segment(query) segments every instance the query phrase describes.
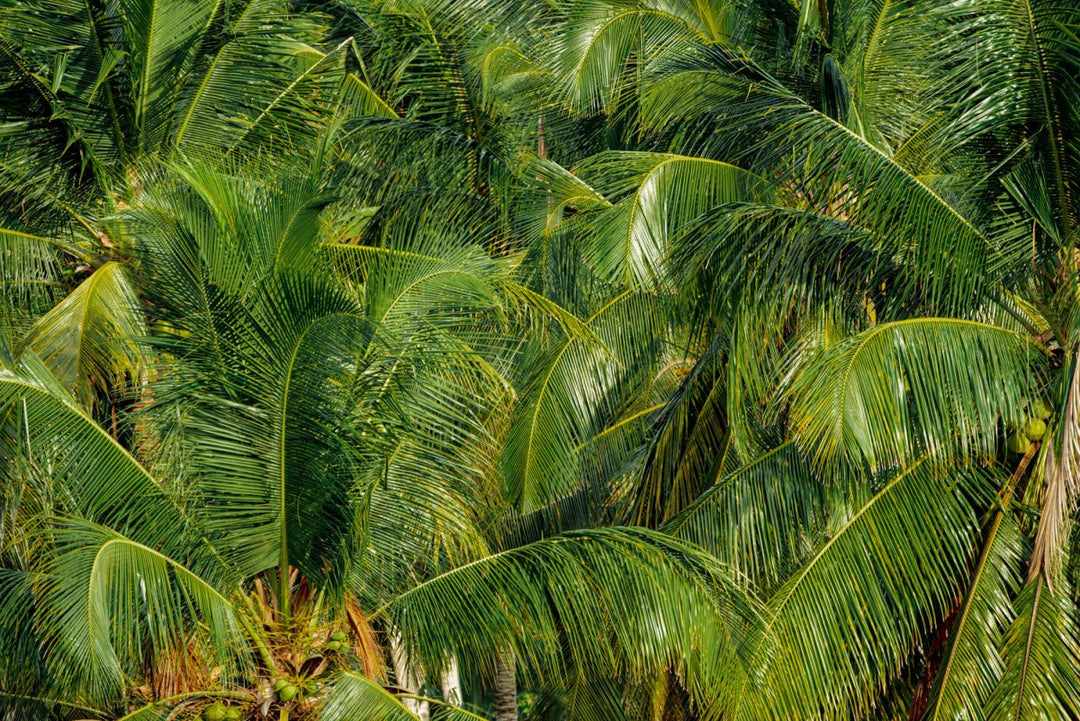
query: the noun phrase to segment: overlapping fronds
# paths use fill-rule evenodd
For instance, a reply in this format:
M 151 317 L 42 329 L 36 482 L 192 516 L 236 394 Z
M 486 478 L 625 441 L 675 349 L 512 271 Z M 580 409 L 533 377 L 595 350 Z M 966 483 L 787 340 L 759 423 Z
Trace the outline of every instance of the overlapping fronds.
M 860 499 L 857 493 L 846 512 L 836 508 L 827 537 L 768 601 L 766 632 L 757 650 L 753 667 L 761 672 L 747 677 L 740 691 L 718 701 L 718 710 L 737 718 L 847 717 L 852 713 L 867 714 L 879 693 L 898 675 L 905 658 L 920 636 L 947 614 L 959 589 L 957 580 L 968 567 L 979 528 L 968 498 L 990 481 L 982 471 L 958 469 L 945 474 L 923 459 L 882 479 L 873 492 Z
M 189 518 L 185 511 L 127 450 L 91 419 L 68 392 L 32 354 L 26 353 L 17 367 L 0 369 L 0 405 L 11 411 L 6 423 L 14 424 L 19 451 L 26 462 L 47 469 L 49 477 L 59 493 L 58 511 L 91 520 L 130 535 L 136 540 L 150 546 L 157 546 L 189 530 Z M 147 516 L 156 519 L 154 524 L 142 523 Z
M 723 473 L 690 504 L 660 527 L 662 531 L 697 544 L 721 560 L 733 566 L 763 588 L 769 588 L 787 576 L 797 563 L 808 554 L 822 534 L 828 507 L 828 494 L 822 481 L 816 477 L 793 441 L 789 441 L 729 472 Z
M 408 646 L 427 659 L 440 659 L 450 652 L 476 659 L 490 658 L 493 649 L 512 647 L 519 661 L 541 675 L 584 674 L 611 669 L 644 677 L 671 663 L 693 672 L 697 659 L 709 666 L 733 662 L 737 644 L 755 622 L 755 608 L 732 573 L 692 547 L 646 530 L 625 528 L 573 532 L 509 550 L 449 571 L 402 593 L 382 610 L 401 632 Z
M 77 288 L 37 321 L 23 341 L 24 345 L 32 349 L 50 368 L 65 387 L 73 391 L 87 408 L 95 407 L 95 394 L 123 384 L 125 373 L 136 379 L 141 371 L 141 353 L 139 345 L 147 335 L 137 294 L 123 266 L 115 262 L 109 262 L 99 268 Z
M 1067 0 L 753 0 L 290 0 L 0 2 L 0 648 L 0 721 L 195 718 L 222 702 L 247 718 L 504 720 L 517 706 L 528 721 L 730 719 L 1080 719 L 1076 632 L 1080 537 L 1076 521 L 1078 378 L 1080 16 Z
M 924 318 L 881 324 L 841 342 L 803 365 L 790 387 L 792 428 L 819 465 L 833 466 L 842 460 L 877 468 L 901 465 L 923 452 L 944 458 L 963 456 L 989 457 L 995 453 L 1002 419 L 1015 425 L 1022 421 L 1024 397 L 1033 397 L 1040 386 L 1046 363 L 1036 345 L 1019 334 L 977 322 L 942 318 Z
M 999 653 L 1006 631 L 1014 621 L 1016 613 L 1012 600 L 1020 584 L 1019 566 L 1025 550 L 1025 544 L 1014 519 L 1003 510 L 994 515 L 985 532 L 982 551 L 974 568 L 970 584 L 952 622 L 949 644 L 932 687 L 932 692 L 924 718 L 928 721 L 962 718 L 982 718 L 984 707 L 1003 675 L 1005 668 Z
M 510 423 L 502 455 L 502 472 L 508 486 L 509 497 L 524 510 L 530 510 L 574 489 L 579 482 L 578 453 L 582 444 L 602 429 L 607 416 L 617 407 L 621 384 L 635 377 L 638 365 L 648 358 L 649 345 L 656 343 L 664 329 L 649 295 L 640 291 L 628 291 L 618 295 L 597 310 L 584 323 L 595 336 L 567 335 L 548 348 L 536 341 L 526 346 L 521 364 L 524 374 L 525 401 L 519 404 Z
M 41 598 L 44 608 L 40 617 L 50 650 L 49 662 L 56 677 L 66 685 L 86 688 L 91 698 L 108 699 L 120 691 L 126 674 L 141 661 L 146 648 L 162 650 L 201 626 L 209 643 L 204 651 L 213 651 L 221 664 L 234 672 L 238 664 L 250 664 L 244 650 L 241 627 L 231 605 L 220 590 L 173 558 L 102 527 L 84 522 L 68 521 L 57 527 L 57 554 L 42 585 Z M 222 580 L 219 566 L 217 583 Z
M 1076 643 L 1074 605 L 1066 593 L 1052 591 L 1042 576 L 1026 585 L 1015 601 L 1016 617 L 1006 634 L 1001 653 L 1006 668 L 986 707 L 986 718 L 991 719 L 1015 719 L 1074 718 L 1080 715 L 1080 691 L 1077 687 L 1077 670 L 1080 666 L 1080 651 Z
M 748 199 L 755 181 L 752 175 L 733 165 L 704 158 L 634 152 L 611 152 L 589 158 L 577 169 L 582 177 L 614 203 L 613 207 L 600 213 L 594 218 L 585 257 L 600 277 L 614 281 L 620 281 L 628 287 L 640 284 L 655 286 L 666 273 L 665 260 L 670 251 L 669 239 L 684 226 L 706 212 L 719 206 Z
M 333 688 L 320 713 L 320 718 L 331 721 L 373 716 L 391 721 L 415 721 L 420 717 L 404 705 L 400 699 L 369 679 L 359 675 L 347 673 L 337 678 Z M 486 721 L 486 717 L 476 713 L 431 699 L 422 699 L 430 704 L 436 704 L 436 708 L 431 712 L 431 718 L 441 721 Z
M 757 168 L 794 201 L 874 233 L 876 252 L 883 262 L 899 257 L 913 273 L 889 290 L 900 302 L 920 301 L 937 312 L 959 312 L 967 308 L 973 295 L 991 290 L 1023 249 L 1016 244 L 999 248 L 954 205 L 886 153 L 829 116 L 822 113 L 743 56 L 718 46 L 696 48 L 656 65 L 656 79 L 649 86 L 645 113 L 657 123 L 668 124 L 676 118 L 708 118 L 716 132 L 699 141 L 709 156 Z M 741 137 L 753 137 L 753 143 L 739 143 Z

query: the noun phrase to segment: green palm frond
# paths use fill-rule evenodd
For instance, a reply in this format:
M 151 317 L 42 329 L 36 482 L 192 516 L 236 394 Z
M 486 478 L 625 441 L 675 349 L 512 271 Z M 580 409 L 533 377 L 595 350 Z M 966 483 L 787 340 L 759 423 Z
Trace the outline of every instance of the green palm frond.
M 37 321 L 23 340 L 23 345 L 32 349 L 49 367 L 66 388 L 72 390 L 86 407 L 92 409 L 97 405 L 96 394 L 123 384 L 125 374 L 137 379 L 141 369 L 141 352 L 139 345 L 146 334 L 138 297 L 123 265 L 110 261 L 99 268 L 76 289 Z
M 346 673 L 338 677 L 320 713 L 320 718 L 331 721 L 373 716 L 391 721 L 416 721 L 420 717 L 405 706 L 400 699 L 369 679 L 356 674 Z M 432 699 L 409 696 L 436 706 L 431 718 L 441 721 L 487 721 L 485 716 Z
M 654 48 L 663 48 L 678 39 L 687 37 L 700 38 L 702 32 L 684 18 L 663 9 L 624 6 L 618 3 L 591 0 L 577 5 L 565 26 L 565 36 L 558 38 L 557 74 L 563 86 L 561 94 L 573 108 L 584 111 L 600 110 L 606 112 L 612 112 L 621 92 L 633 91 L 633 76 L 637 73 L 631 58 L 651 55 Z
M 535 341 L 525 348 L 520 364 L 524 373 L 523 388 L 526 400 L 517 406 L 508 430 L 502 454 L 502 471 L 511 499 L 524 510 L 530 510 L 574 489 L 579 483 L 578 454 L 583 444 L 602 429 L 607 416 L 616 412 L 623 384 L 636 376 L 637 367 L 649 358 L 646 350 L 656 342 L 663 329 L 658 302 L 648 294 L 640 291 L 628 291 L 615 296 L 584 322 L 596 339 L 580 335 L 566 336 L 549 347 Z
M 641 529 L 622 528 L 573 532 L 519 547 L 449 571 L 402 593 L 381 610 L 400 629 L 407 645 L 425 659 L 443 659 L 450 653 L 476 659 L 490 658 L 491 649 L 512 647 L 519 661 L 538 673 L 560 675 L 565 653 L 575 673 L 615 670 L 644 677 L 671 663 L 691 671 L 689 653 L 709 664 L 731 663 L 739 640 L 755 622 L 754 606 L 732 575 L 693 547 Z
M 612 152 L 588 158 L 577 171 L 615 205 L 611 208 L 598 213 L 593 222 L 585 257 L 600 277 L 632 287 L 638 284 L 656 285 L 666 273 L 664 262 L 670 250 L 669 238 L 691 221 L 715 207 L 747 199 L 755 182 L 753 175 L 733 165 L 704 158 L 634 152 Z
M 1042 383 L 1045 359 L 1037 346 L 1022 335 L 986 324 L 958 319 L 922 318 L 878 325 L 837 344 L 808 362 L 797 372 L 789 390 L 791 425 L 817 463 L 832 467 L 842 461 L 878 468 L 899 465 L 924 452 L 946 459 L 956 454 L 990 457 L 997 447 L 1000 420 L 1016 425 L 1022 421 L 1024 397 L 1034 397 Z
M 725 339 L 718 335 L 697 360 L 694 366 L 680 381 L 677 390 L 670 394 L 655 420 L 657 430 L 650 438 L 640 481 L 635 490 L 633 517 L 636 523 L 654 528 L 691 505 L 712 482 L 730 466 L 729 454 L 731 442 L 728 426 L 726 396 L 727 388 L 724 364 L 726 347 Z
M 789 441 L 720 476 L 682 511 L 659 527 L 663 532 L 693 542 L 747 576 L 762 588 L 771 588 L 808 554 L 824 529 L 825 516 L 829 509 L 829 495 L 822 481 L 816 477 L 793 441 Z
M 1008 719 L 1074 718 L 1080 715 L 1080 692 L 1076 685 L 1077 671 L 1080 666 L 1080 651 L 1076 643 L 1074 605 L 1064 589 L 1052 590 L 1041 575 L 1027 584 L 1015 600 L 1016 617 L 1006 634 L 1001 652 L 1005 665 L 1004 675 L 986 704 L 986 718 L 995 720 Z
M 58 678 L 67 667 L 67 684 L 83 680 L 94 698 L 106 699 L 120 691 L 126 671 L 140 659 L 146 648 L 164 650 L 201 624 L 210 646 L 226 673 L 235 673 L 238 665 L 248 665 L 252 661 L 243 652 L 242 630 L 232 607 L 220 590 L 184 565 L 155 550 L 102 527 L 84 522 L 66 521 L 57 526 L 57 554 L 40 593 L 44 608 L 40 620 L 48 630 L 46 641 L 52 649 L 49 659 Z
M 967 92 L 960 107 L 962 126 L 978 128 L 986 133 L 1008 130 L 1014 143 L 1038 160 L 1037 173 L 1046 187 L 1054 218 L 1051 225 L 1059 236 L 1074 231 L 1077 226 L 1076 182 L 1067 169 L 1077 162 L 1077 147 L 1070 139 L 1078 129 L 1075 101 L 1080 91 L 1076 81 L 1080 60 L 1076 52 L 1076 14 L 1064 4 L 1045 0 L 1027 0 L 1013 3 L 979 3 L 960 18 L 952 18 L 955 30 L 942 47 L 956 59 L 956 71 L 944 81 Z M 978 25 L 982 31 L 976 36 L 966 34 L 966 29 Z M 1038 128 L 1030 139 L 1023 128 Z M 978 80 L 970 73 L 978 67 Z
M 129 56 L 134 108 L 134 121 L 139 149 L 158 146 L 164 139 L 163 134 L 165 122 L 172 108 L 171 88 L 160 81 L 178 75 L 193 43 L 197 41 L 199 34 L 211 20 L 216 9 L 214 4 L 198 2 L 194 0 L 179 3 L 154 0 L 126 0 L 122 5 L 122 21 L 126 37 L 134 48 Z
M 49 469 L 49 476 L 65 500 L 56 510 L 91 520 L 130 535 L 136 540 L 152 547 L 167 547 L 166 540 L 180 542 L 176 535 L 192 529 L 189 515 L 126 449 L 91 419 L 41 362 L 30 353 L 24 353 L 17 367 L 0 369 L 0 406 L 13 411 L 8 418 L 17 430 L 16 441 L 26 462 Z M 146 517 L 155 517 L 155 525 L 140 523 Z
M 888 154 L 818 110 L 745 57 L 716 46 L 692 49 L 656 64 L 643 111 L 650 122 L 667 126 L 677 118 L 708 118 L 718 131 L 701 141 L 708 156 L 768 169 L 778 192 L 789 193 L 793 200 L 873 232 L 882 261 L 898 256 L 915 271 L 905 284 L 890 289 L 899 302 L 920 299 L 937 312 L 966 310 L 973 295 L 993 289 L 1023 250 L 1018 244 L 998 247 L 956 206 Z M 747 146 L 737 142 L 749 132 L 755 143 Z
M 961 718 L 982 718 L 984 706 L 1001 679 L 1005 669 L 998 652 L 1005 634 L 1015 617 L 1012 600 L 1020 586 L 1019 569 L 1025 550 L 1025 543 L 1014 519 L 1000 510 L 993 517 L 986 531 L 981 554 L 973 570 L 971 582 L 953 623 L 949 645 L 933 684 L 932 694 L 924 718 L 928 721 Z
M 983 471 L 958 469 L 945 474 L 922 460 L 883 479 L 874 492 L 861 500 L 856 495 L 846 512 L 836 508 L 826 539 L 773 595 L 768 604 L 766 630 L 752 667 L 759 670 L 717 700 L 717 710 L 738 718 L 769 718 L 819 715 L 825 718 L 844 718 L 853 713 L 866 715 L 873 706 L 878 692 L 897 675 L 904 658 L 918 639 L 947 613 L 959 588 L 957 579 L 968 568 L 978 528 L 967 496 L 984 492 L 989 480 Z

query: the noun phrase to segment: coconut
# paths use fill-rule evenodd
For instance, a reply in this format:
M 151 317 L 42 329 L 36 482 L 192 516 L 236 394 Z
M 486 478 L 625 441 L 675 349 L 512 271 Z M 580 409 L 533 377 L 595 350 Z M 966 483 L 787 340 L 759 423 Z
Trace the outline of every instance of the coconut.
M 345 633 L 340 631 L 337 631 L 332 634 L 331 639 L 338 642 L 345 641 L 347 637 Z
M 1052 415 L 1052 411 L 1048 404 L 1041 400 L 1035 400 L 1030 406 L 1031 415 L 1035 418 L 1041 420 L 1046 420 Z
M 285 679 L 276 679 L 273 685 L 273 689 L 276 693 L 289 684 Z
M 219 702 L 215 702 L 203 710 L 202 718 L 206 721 L 225 721 L 227 710 L 225 706 Z
M 1018 432 L 1010 435 L 1007 442 L 1007 448 L 1009 452 L 1019 454 L 1025 454 L 1030 446 L 1030 441 L 1026 435 Z
M 334 640 L 326 644 L 327 648 L 335 651 L 340 649 L 341 645 L 340 641 Z
M 287 684 L 278 691 L 278 698 L 283 702 L 287 702 L 295 698 L 298 692 L 297 687 L 291 684 Z
M 1041 440 L 1046 432 L 1046 425 L 1044 421 L 1038 418 L 1032 418 L 1028 423 L 1025 430 L 1025 435 L 1032 440 Z
M 229 707 L 226 712 L 226 716 L 225 717 L 226 721 L 238 721 L 241 717 L 240 711 L 234 707 Z

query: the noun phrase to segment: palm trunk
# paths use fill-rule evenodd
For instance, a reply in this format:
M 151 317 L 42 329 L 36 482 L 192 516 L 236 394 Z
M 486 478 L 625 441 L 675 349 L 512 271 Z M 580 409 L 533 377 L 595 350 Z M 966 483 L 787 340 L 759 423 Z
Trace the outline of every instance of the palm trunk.
M 423 678 L 411 662 L 401 640 L 400 634 L 393 628 L 390 634 L 391 658 L 397 686 L 408 694 L 419 695 L 423 682 Z M 406 698 L 401 701 L 405 707 L 423 721 L 427 721 L 430 717 L 430 710 L 428 702 L 417 699 Z
M 514 655 L 511 650 L 505 650 L 496 654 L 495 667 L 495 721 L 518 721 L 518 716 L 516 676 L 516 667 Z
M 463 699 L 461 688 L 459 667 L 457 661 L 456 656 L 451 656 L 450 660 L 442 676 L 441 685 L 444 700 L 449 704 L 456 706 L 460 706 Z

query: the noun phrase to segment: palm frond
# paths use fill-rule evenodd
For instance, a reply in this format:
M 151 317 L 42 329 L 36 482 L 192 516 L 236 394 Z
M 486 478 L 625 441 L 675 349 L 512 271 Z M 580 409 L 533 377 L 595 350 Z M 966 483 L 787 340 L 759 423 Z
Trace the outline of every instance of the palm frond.
M 984 492 L 989 480 L 983 471 L 958 469 L 945 474 L 922 460 L 885 478 L 872 494 L 843 511 L 838 507 L 829 534 L 805 563 L 774 593 L 767 606 L 767 625 L 752 667 L 761 671 L 728 688 L 717 700 L 717 711 L 744 719 L 811 716 L 837 718 L 869 713 L 879 693 L 896 677 L 908 652 L 927 629 L 946 615 L 958 590 L 958 578 L 967 570 L 978 528 L 967 496 Z
M 381 610 L 400 629 L 410 653 L 437 665 L 450 654 L 477 659 L 491 658 L 492 649 L 513 648 L 520 663 L 542 675 L 563 676 L 564 652 L 575 673 L 615 669 L 632 675 L 652 673 L 670 663 L 686 669 L 691 656 L 714 664 L 731 663 L 739 641 L 756 616 L 742 586 L 723 569 L 691 546 L 642 529 L 622 528 L 573 532 L 513 549 L 449 571 L 405 591 Z
M 1001 419 L 1017 426 L 1023 418 L 1023 398 L 1036 396 L 1046 363 L 1036 344 L 1019 334 L 982 323 L 946 318 L 922 318 L 877 325 L 830 348 L 800 369 L 790 388 L 792 428 L 818 464 L 833 465 L 843 460 L 876 468 L 901 465 L 922 452 L 943 458 L 962 456 L 991 457 L 997 447 Z
M 1066 593 L 1051 591 L 1045 578 L 1040 576 L 1026 585 L 1015 601 L 1016 617 L 1006 634 L 1001 652 L 1005 665 L 1005 672 L 986 705 L 986 717 L 994 721 L 1009 719 L 1017 720 L 1046 718 L 1050 715 L 1059 718 L 1074 718 L 1080 715 L 1080 690 L 1076 685 L 1077 671 L 1080 666 L 1080 650 L 1077 646 L 1074 628 L 1075 608 Z
M 727 473 L 721 475 L 690 504 L 660 527 L 662 531 L 700 546 L 722 561 L 737 569 L 763 588 L 771 588 L 808 554 L 822 533 L 829 500 L 825 484 L 817 478 L 793 441 L 787 441 Z M 837 486 L 840 479 L 830 479 Z
M 971 582 L 953 623 L 948 646 L 933 684 L 931 696 L 923 719 L 927 721 L 961 718 L 981 718 L 984 706 L 1006 670 L 998 652 L 1005 634 L 1015 617 L 1012 600 L 1020 586 L 1020 568 L 1026 545 L 1014 519 L 1003 510 L 995 513 L 986 531 L 981 554 L 973 570 Z
M 66 387 L 75 393 L 87 408 L 93 409 L 97 403 L 96 395 L 123 384 L 125 374 L 138 379 L 141 367 L 140 341 L 147 335 L 137 294 L 124 266 L 115 262 L 109 262 L 99 268 L 76 289 L 37 321 L 22 341 L 25 346 L 33 349 Z

